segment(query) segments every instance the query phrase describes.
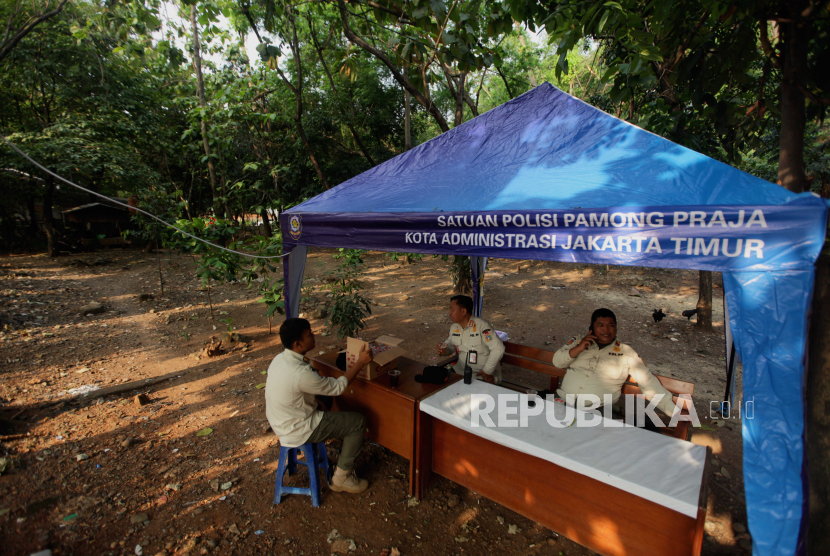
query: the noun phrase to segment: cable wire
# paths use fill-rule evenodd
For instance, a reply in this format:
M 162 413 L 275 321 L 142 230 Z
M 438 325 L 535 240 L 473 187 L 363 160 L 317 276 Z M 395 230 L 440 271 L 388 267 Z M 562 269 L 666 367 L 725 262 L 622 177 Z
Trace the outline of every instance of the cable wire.
M 237 254 L 246 257 L 258 259 L 272 259 L 283 258 L 291 253 L 287 253 L 282 255 L 266 256 L 254 255 L 230 249 L 208 241 L 170 224 L 162 219 L 142 209 L 116 201 L 111 198 L 88 189 L 74 183 L 49 170 L 34 160 L 12 143 L 2 134 L 0 134 L 5 143 L 20 155 L 41 170 L 63 182 L 87 193 L 104 199 L 109 202 L 146 215 L 179 232 L 196 240 L 221 250 Z

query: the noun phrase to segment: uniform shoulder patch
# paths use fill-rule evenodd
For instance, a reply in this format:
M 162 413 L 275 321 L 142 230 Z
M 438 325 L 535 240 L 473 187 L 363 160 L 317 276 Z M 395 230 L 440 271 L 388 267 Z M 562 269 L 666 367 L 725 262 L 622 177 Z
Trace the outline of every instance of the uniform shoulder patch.
M 486 339 L 488 341 L 492 341 L 492 334 L 490 329 L 487 329 L 483 331 L 482 334 Z
M 575 336 L 574 338 L 573 336 L 570 341 L 566 344 L 568 345 L 572 345 L 576 340 Z
M 303 362 L 308 363 L 306 364 L 310 364 L 310 362 L 309 358 L 308 358 L 304 356 L 303 358 Z

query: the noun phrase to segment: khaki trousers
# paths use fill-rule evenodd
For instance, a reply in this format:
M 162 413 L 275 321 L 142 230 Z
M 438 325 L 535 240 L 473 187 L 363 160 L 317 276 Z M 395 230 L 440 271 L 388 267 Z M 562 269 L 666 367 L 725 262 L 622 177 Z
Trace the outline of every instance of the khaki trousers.
M 341 470 L 350 471 L 354 466 L 354 461 L 362 446 L 366 425 L 365 418 L 361 414 L 354 412 L 345 412 L 325 411 L 321 421 L 306 442 L 317 443 L 336 438 L 342 438 L 343 442 L 340 456 L 337 465 Z

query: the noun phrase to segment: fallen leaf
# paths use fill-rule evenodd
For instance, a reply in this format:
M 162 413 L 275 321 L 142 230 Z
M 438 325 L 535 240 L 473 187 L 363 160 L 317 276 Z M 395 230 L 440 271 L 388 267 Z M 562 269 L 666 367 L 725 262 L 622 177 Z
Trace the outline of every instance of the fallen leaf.
M 213 432 L 213 428 L 207 427 L 202 429 L 196 433 L 196 436 L 205 436 L 209 435 Z
M 508 528 L 508 533 L 511 534 L 516 534 L 521 532 L 521 530 L 515 525 L 511 524 Z
M 261 383 L 261 384 L 256 385 L 256 389 L 261 389 L 265 388 L 266 384 L 265 383 Z

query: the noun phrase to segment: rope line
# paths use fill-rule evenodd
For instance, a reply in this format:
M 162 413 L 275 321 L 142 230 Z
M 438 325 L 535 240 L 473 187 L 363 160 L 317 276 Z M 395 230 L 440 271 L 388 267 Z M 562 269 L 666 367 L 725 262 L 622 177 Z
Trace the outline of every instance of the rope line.
M 152 214 L 142 209 L 116 201 L 102 194 L 90 190 L 74 183 L 49 170 L 31 158 L 23 151 L 13 144 L 2 134 L 0 134 L 5 143 L 20 155 L 41 170 L 63 182 L 87 193 L 104 199 L 111 203 L 145 214 L 151 218 L 160 222 L 166 226 L 194 239 L 221 250 L 240 255 L 246 257 L 258 259 L 275 259 L 282 258 L 289 255 L 290 253 L 272 256 L 266 256 L 254 255 L 230 249 L 208 241 L 179 228 Z

